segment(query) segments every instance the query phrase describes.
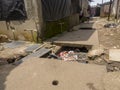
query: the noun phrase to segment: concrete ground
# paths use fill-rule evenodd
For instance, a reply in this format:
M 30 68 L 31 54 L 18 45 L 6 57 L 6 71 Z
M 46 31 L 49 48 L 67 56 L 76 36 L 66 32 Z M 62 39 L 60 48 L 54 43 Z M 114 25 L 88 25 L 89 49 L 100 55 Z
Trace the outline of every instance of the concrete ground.
M 5 87 L 1 86 L 0 87 L 4 87 L 0 90 L 104 90 L 102 79 L 102 78 L 106 72 L 106 68 L 107 67 L 103 66 L 88 64 L 83 64 L 75 62 L 68 62 L 53 60 L 43 59 L 35 58 L 31 58 L 31 59 L 26 61 L 14 69 L 10 71 L 9 75 L 4 79 L 4 86 Z M 54 84 L 54 80 L 58 81 L 58 85 L 52 85 Z
M 7 80 L 7 78 L 11 72 L 16 66 L 12 65 L 0 65 L 0 90 L 5 90 L 6 86 L 5 83 Z
M 67 46 L 75 46 L 79 47 L 81 45 L 85 45 L 98 46 L 99 44 L 98 34 L 97 30 L 79 30 L 75 31 L 69 32 L 63 34 L 60 36 L 56 37 L 50 40 L 53 42 L 58 45 Z
M 104 86 L 105 90 L 120 90 L 120 72 L 111 72 L 113 73 L 109 73 L 105 74 L 103 81 L 104 82 Z

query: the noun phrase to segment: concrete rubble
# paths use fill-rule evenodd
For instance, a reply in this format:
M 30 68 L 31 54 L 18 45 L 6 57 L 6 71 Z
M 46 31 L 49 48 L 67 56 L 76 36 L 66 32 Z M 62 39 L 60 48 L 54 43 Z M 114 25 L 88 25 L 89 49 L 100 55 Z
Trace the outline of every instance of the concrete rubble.
M 89 51 L 88 53 L 88 57 L 94 59 L 96 58 L 94 57 L 98 57 L 105 53 L 104 50 L 105 49 L 97 48 L 99 49 L 94 49 Z

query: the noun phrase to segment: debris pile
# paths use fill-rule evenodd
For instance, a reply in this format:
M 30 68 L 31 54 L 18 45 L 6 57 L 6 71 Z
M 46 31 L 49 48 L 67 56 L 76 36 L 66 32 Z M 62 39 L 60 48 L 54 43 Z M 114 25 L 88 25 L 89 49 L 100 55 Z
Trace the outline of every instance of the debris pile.
M 104 27 L 107 28 L 116 28 L 118 25 L 114 23 L 108 23 L 110 24 L 105 24 Z
M 109 72 L 120 71 L 120 62 L 110 62 L 112 63 L 108 63 L 107 66 L 107 71 Z
M 47 57 L 51 59 L 52 58 L 65 61 L 74 61 L 83 62 L 87 63 L 88 59 L 87 54 L 88 51 L 87 48 L 83 47 L 81 48 L 67 47 L 62 47 L 60 51 L 58 52 L 56 53 L 58 54 L 56 54 L 52 52 L 52 53 Z
M 98 48 L 99 49 L 90 50 L 88 53 L 88 57 L 93 60 L 95 60 L 95 58 L 99 57 L 104 54 L 104 49 Z
M 59 55 L 61 59 L 65 61 L 69 61 L 78 60 L 78 55 L 74 53 L 76 52 L 73 51 L 64 51 L 59 54 Z

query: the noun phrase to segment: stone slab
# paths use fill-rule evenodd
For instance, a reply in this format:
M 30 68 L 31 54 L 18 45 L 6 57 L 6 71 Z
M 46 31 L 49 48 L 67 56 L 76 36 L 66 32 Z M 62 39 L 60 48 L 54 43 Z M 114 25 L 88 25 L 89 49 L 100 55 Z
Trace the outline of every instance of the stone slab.
M 68 32 L 64 34 L 63 34 L 60 36 L 54 39 L 53 38 L 53 42 L 56 44 L 63 45 L 66 46 L 64 45 L 69 46 L 76 46 L 85 45 L 89 45 L 98 46 L 99 45 L 98 32 L 97 30 L 77 30 L 79 31 Z
M 31 45 L 25 49 L 25 52 L 30 53 L 34 52 L 39 49 L 41 45 L 39 44 L 33 44 L 35 45 Z
M 43 56 L 51 51 L 50 49 L 42 48 L 40 49 L 39 50 L 35 52 L 30 54 L 30 55 L 27 56 L 22 59 L 23 61 L 34 57 L 39 58 Z
M 120 49 L 110 49 L 109 52 L 109 59 L 112 61 L 116 61 L 120 62 Z
M 5 83 L 5 90 L 42 90 L 104 90 L 103 87 L 102 78 L 106 72 L 106 68 L 107 67 L 103 66 L 88 64 L 82 64 L 75 62 L 66 62 L 57 60 L 38 58 L 29 58 L 31 59 L 27 60 L 17 67 L 11 71 L 8 76 Z M 58 85 L 54 85 L 52 84 L 54 80 L 56 80 L 58 81 Z
M 24 41 L 13 41 L 10 43 L 6 43 L 2 45 L 6 48 L 13 48 L 11 49 L 17 48 L 21 46 L 23 46 L 27 43 Z
M 87 30 L 87 28 L 91 30 L 93 27 L 94 23 L 93 22 L 91 23 L 82 23 L 79 25 L 73 27 L 73 30 L 79 30 L 83 28 L 83 29 L 86 28 Z

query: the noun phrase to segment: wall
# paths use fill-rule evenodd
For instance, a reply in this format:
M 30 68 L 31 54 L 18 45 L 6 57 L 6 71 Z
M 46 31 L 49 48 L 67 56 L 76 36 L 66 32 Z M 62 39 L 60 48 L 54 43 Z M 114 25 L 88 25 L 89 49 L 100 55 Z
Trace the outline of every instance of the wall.
M 101 6 L 100 15 L 102 17 L 107 17 L 109 14 L 110 3 L 106 3 L 108 4 L 105 4 Z M 112 15 L 113 11 L 111 8 L 111 13 Z M 113 8 L 113 2 L 111 7 Z
M 15 28 L 14 34 L 15 32 L 15 39 L 20 40 L 26 40 L 33 41 L 32 34 L 31 35 L 31 30 L 33 30 L 33 32 L 35 40 L 36 40 L 37 33 L 36 35 L 36 33 L 37 29 L 40 30 L 40 26 L 39 26 L 40 24 L 38 16 L 38 13 L 37 0 L 24 0 L 25 2 L 26 9 L 28 17 L 29 18 L 25 21 L 11 21 L 10 27 L 11 26 Z M 9 36 L 9 38 L 14 39 L 13 33 L 11 29 L 8 30 L 6 24 L 6 22 L 2 21 L 0 23 L 0 34 L 5 34 Z M 40 7 L 39 9 L 41 9 Z
M 118 9 L 118 13 L 120 13 L 120 9 L 120 8 L 119 9 L 118 7 L 117 9 L 117 6 L 119 5 L 119 7 L 120 7 L 120 1 L 119 0 L 119 4 L 118 3 L 118 0 L 114 0 L 113 2 L 112 15 L 115 16 L 116 16 L 117 12 L 117 10 Z
M 109 12 L 109 10 L 110 4 L 102 6 L 101 12 L 101 16 L 106 17 L 104 16 L 108 16 Z
M 79 14 L 74 14 L 70 16 L 69 19 L 69 25 L 70 29 L 74 26 L 75 26 L 79 24 Z
M 74 14 L 70 16 L 57 21 L 51 22 L 44 22 L 42 17 L 42 13 L 41 0 L 24 0 L 25 2 L 26 9 L 28 17 L 29 18 L 25 21 L 11 21 L 10 27 L 11 26 L 15 28 L 14 33 L 13 30 L 9 29 L 9 30 L 7 29 L 6 22 L 2 21 L 0 23 L 0 34 L 3 34 L 8 35 L 8 36 L 10 39 L 23 40 L 36 41 L 37 39 L 37 35 L 39 31 L 39 37 L 42 39 L 46 39 L 54 36 L 65 31 L 70 29 L 74 26 L 79 24 L 79 14 Z M 62 31 L 61 32 L 61 27 L 60 23 L 64 23 L 62 27 Z M 31 33 L 31 29 L 34 32 L 32 33 Z M 15 34 L 15 39 L 13 34 L 13 33 Z M 33 34 L 34 38 L 33 40 L 32 34 Z
M 54 21 L 45 22 L 45 29 L 43 35 L 44 38 L 42 39 L 47 39 L 52 37 L 65 31 L 70 31 L 68 30 L 72 29 L 72 27 L 79 24 L 79 14 L 74 14 L 68 17 L 66 17 L 60 20 Z M 62 28 L 61 25 L 60 24 L 62 24 Z

